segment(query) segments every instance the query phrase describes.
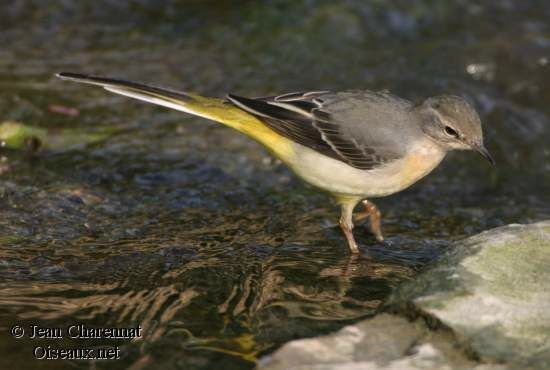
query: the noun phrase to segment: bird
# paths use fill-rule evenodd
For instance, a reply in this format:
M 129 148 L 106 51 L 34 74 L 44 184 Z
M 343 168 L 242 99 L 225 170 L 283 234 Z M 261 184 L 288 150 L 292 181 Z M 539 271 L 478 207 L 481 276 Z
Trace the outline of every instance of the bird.
M 335 91 L 326 90 L 293 92 L 280 95 L 252 98 L 229 94 L 220 99 L 121 79 L 66 72 L 55 74 L 61 79 L 99 86 L 111 92 L 209 119 L 234 129 L 258 142 L 290 168 L 299 178 L 334 197 L 340 208 L 339 225 L 346 239 L 350 254 L 356 254 L 360 251 L 353 234 L 354 222 L 368 218 L 371 232 L 379 242 L 384 241 L 381 225 L 381 212 L 371 199 L 388 196 L 407 188 L 421 179 L 438 166 L 450 150 L 474 150 L 494 165 L 494 160 L 484 145 L 481 121 L 475 109 L 462 97 L 455 95 L 437 95 L 415 103 L 392 94 L 388 91 L 353 90 Z M 363 210 L 354 216 L 354 208 L 361 203 Z

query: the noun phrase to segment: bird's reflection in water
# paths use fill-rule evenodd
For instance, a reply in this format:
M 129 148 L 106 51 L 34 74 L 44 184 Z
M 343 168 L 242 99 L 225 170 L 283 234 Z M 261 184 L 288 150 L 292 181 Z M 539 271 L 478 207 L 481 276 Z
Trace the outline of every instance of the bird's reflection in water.
M 144 336 L 124 343 L 126 360 L 136 368 L 146 368 L 154 359 L 155 364 L 171 360 L 162 355 L 169 346 L 170 352 L 192 357 L 198 351 L 217 351 L 223 356 L 235 356 L 246 361 L 254 361 L 258 355 L 294 337 L 310 336 L 338 328 L 351 321 L 372 314 L 394 284 L 412 276 L 414 271 L 400 264 L 378 263 L 363 255 L 347 256 L 328 248 L 315 250 L 311 248 L 297 253 L 294 246 L 280 248 L 258 247 L 254 250 L 239 246 L 217 250 L 218 246 L 211 245 L 192 253 L 183 254 L 179 263 L 172 258 L 167 262 L 167 253 L 151 253 L 145 260 L 141 257 L 135 260 L 130 254 L 124 261 L 124 270 L 115 272 L 116 281 L 99 283 L 88 281 L 55 282 L 41 281 L 30 283 L 5 282 L 0 290 L 0 317 L 11 317 L 15 314 L 19 319 L 40 323 L 45 326 L 68 326 L 76 321 L 95 327 L 129 327 L 139 324 L 143 329 Z M 3 321 L 2 330 L 8 330 L 7 319 Z

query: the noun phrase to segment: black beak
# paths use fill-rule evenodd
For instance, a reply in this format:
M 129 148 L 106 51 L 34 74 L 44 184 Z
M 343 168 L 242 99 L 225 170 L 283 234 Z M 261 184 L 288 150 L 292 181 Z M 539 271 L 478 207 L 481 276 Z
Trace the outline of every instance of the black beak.
M 477 151 L 480 154 L 494 166 L 496 164 L 494 160 L 487 149 L 481 144 L 482 145 L 477 145 L 473 146 L 473 149 Z

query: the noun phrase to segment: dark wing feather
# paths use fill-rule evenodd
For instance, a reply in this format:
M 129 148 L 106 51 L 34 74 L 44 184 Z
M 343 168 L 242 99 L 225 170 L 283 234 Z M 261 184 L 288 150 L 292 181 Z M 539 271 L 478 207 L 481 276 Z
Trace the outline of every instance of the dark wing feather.
M 315 119 L 312 124 L 322 133 L 322 137 L 341 158 L 345 159 L 346 162 L 352 166 L 361 169 L 373 169 L 378 165 L 383 163 L 382 158 L 376 155 L 373 149 L 359 145 L 355 139 L 342 134 L 337 124 L 333 123 L 329 120 L 323 119 Z M 322 117 L 326 115 L 324 111 Z M 316 115 L 320 112 L 317 110 Z
M 265 124 L 279 134 L 329 157 L 341 160 L 341 157 L 337 153 L 333 151 L 329 144 L 325 142 L 320 131 L 312 125 L 311 117 L 306 116 L 295 111 L 287 109 L 277 105 L 270 104 L 266 101 L 275 101 L 275 98 L 267 98 L 251 99 L 229 94 L 228 98 L 231 103 L 261 119 Z
M 369 145 L 369 137 L 364 135 L 364 125 L 369 125 L 368 120 L 355 118 L 353 122 L 343 122 L 330 111 L 330 107 L 333 103 L 338 110 L 346 106 L 346 94 L 341 95 L 324 91 L 292 93 L 273 97 L 253 99 L 228 94 L 228 100 L 237 106 L 261 119 L 268 126 L 279 134 L 329 157 L 342 161 L 353 167 L 364 170 L 374 169 L 385 163 L 400 157 L 399 153 L 394 153 L 387 150 L 374 139 L 374 146 Z M 357 109 L 357 101 L 363 100 L 356 95 L 361 93 L 348 93 L 353 95 L 349 109 Z M 359 136 L 355 136 L 353 131 L 357 131 L 359 126 Z M 350 127 L 354 129 L 350 133 Z

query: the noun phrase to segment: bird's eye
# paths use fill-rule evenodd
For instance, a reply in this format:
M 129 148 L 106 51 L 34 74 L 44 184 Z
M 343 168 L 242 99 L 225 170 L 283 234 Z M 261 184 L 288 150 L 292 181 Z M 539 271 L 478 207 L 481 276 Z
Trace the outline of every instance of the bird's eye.
M 445 126 L 444 130 L 447 135 L 452 136 L 456 138 L 459 136 L 457 131 L 451 127 L 449 126 Z

